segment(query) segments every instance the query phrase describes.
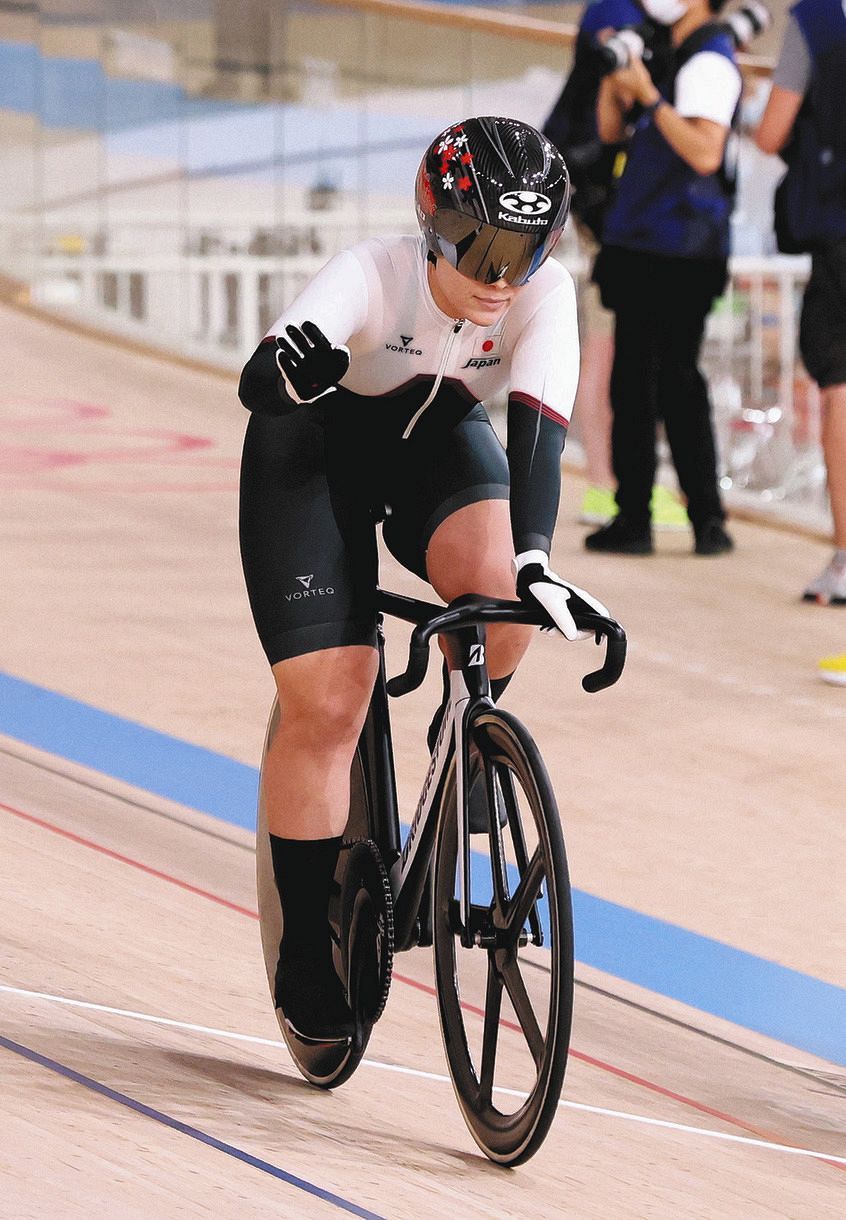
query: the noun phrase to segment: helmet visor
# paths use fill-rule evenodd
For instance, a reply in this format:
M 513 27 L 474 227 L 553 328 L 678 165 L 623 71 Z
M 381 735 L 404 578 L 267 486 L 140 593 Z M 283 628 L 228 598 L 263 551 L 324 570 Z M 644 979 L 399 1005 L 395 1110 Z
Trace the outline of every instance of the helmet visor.
M 474 217 L 444 208 L 437 213 L 437 238 L 441 253 L 462 275 L 479 282 L 489 284 L 503 280 L 514 287 L 524 284 L 541 265 L 560 237 L 563 227 L 538 226 L 525 232 L 502 228 L 480 221 Z

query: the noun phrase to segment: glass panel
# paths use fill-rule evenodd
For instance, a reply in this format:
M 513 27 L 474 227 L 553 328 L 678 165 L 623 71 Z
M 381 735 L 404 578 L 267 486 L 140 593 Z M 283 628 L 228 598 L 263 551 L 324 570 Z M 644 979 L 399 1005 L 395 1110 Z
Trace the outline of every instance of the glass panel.
M 507 8 L 490 8 L 481 23 L 456 3 L 436 22 L 431 13 L 385 14 L 349 5 L 279 0 L 46 0 L 39 5 L 5 0 L 0 9 L 0 169 L 5 190 L 0 217 L 0 270 L 47 308 L 76 311 L 91 321 L 237 370 L 287 304 L 331 254 L 365 237 L 415 231 L 411 186 L 421 154 L 438 130 L 468 114 L 509 113 L 541 126 L 560 90 L 572 57 L 565 38 L 525 38 L 530 18 L 573 20 L 572 6 L 514 6 L 520 25 L 509 32 L 484 23 L 507 19 Z M 806 270 L 801 260 L 751 262 L 737 259 L 732 288 L 711 320 L 704 354 L 714 397 L 725 477 L 733 492 L 826 509 L 815 389 L 795 365 L 796 302 Z M 762 194 L 771 193 L 760 158 L 750 160 L 748 139 L 742 152 L 740 205 L 734 223 L 738 249 L 755 255 Z M 591 264 L 571 224 L 557 252 L 582 286 Z

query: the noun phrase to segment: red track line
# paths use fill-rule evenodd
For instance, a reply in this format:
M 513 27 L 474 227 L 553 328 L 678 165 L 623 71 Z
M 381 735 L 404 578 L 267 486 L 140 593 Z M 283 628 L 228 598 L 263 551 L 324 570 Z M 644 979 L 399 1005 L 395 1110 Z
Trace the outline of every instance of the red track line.
M 126 864 L 152 876 L 170 883 L 246 916 L 257 919 L 258 912 L 234 903 L 224 898 L 161 871 L 35 816 L 0 802 L 0 808 L 44 829 L 48 830 L 78 844 L 96 851 L 121 863 Z
M 785 1144 L 790 1143 L 775 1133 L 758 1128 L 740 1119 L 645 1079 L 597 1058 L 570 1048 L 569 1056 L 667 1098 L 671 1099 L 718 1120 L 736 1126 L 770 1142 Z M 391 977 L 436 997 L 438 992 L 435 987 L 393 972 Z M 486 1010 L 463 1001 L 460 1007 L 483 1018 Z M 500 1017 L 500 1025 L 522 1034 L 522 1029 L 518 1024 Z M 846 1168 L 838 1163 L 825 1161 L 841 1170 Z M 800 1145 L 791 1144 L 794 1148 Z
M 234 903 L 224 898 L 113 850 L 31 814 L 0 802 L 0 808 L 24 820 L 106 856 L 255 920 L 259 918 L 258 912 Z M 573 1058 L 730 1125 L 734 1126 L 764 1140 L 797 1148 L 801 1146 L 776 1134 L 754 1126 L 740 1119 L 619 1068 L 607 1062 L 571 1048 L 569 1053 Z M 433 996 L 438 996 L 433 986 L 394 972 L 391 977 L 404 984 Z M 485 1013 L 483 1008 L 461 1001 L 461 1008 L 483 1018 Z M 522 1034 L 522 1027 L 502 1017 L 498 1024 Z M 846 1166 L 821 1158 L 824 1163 L 842 1171 Z

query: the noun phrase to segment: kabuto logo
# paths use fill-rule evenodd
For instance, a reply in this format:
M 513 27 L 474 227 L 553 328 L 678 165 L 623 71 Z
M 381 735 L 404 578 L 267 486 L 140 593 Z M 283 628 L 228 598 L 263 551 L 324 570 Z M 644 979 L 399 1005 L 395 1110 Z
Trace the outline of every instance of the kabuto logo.
M 413 340 L 413 336 L 401 335 L 400 336 L 402 346 L 394 344 L 386 343 L 385 346 L 386 350 L 401 354 L 407 354 L 419 356 L 423 354 L 421 349 L 412 347 Z
M 551 200 L 545 195 L 537 192 L 525 190 L 516 190 L 504 193 L 499 198 L 499 204 L 506 211 L 518 217 L 534 217 L 539 216 L 549 211 L 552 205 Z
M 307 575 L 294 577 L 303 587 L 302 589 L 285 595 L 285 600 L 289 602 L 302 600 L 307 598 L 334 595 L 335 589 L 331 586 L 312 588 L 312 582 L 314 578 L 314 573 Z

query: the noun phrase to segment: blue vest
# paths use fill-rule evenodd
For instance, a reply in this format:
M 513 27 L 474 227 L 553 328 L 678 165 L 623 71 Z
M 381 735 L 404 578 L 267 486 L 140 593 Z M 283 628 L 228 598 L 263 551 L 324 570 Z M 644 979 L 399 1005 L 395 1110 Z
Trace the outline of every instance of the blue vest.
M 638 25 L 645 20 L 645 13 L 636 0 L 592 0 L 585 9 L 580 22 L 579 31 L 592 37 L 604 28 L 620 29 L 626 26 Z
M 810 248 L 819 243 L 836 241 L 846 238 L 846 17 L 841 0 L 801 0 L 792 10 L 807 44 L 812 62 L 811 81 L 795 124 L 791 140 L 782 155 L 788 166 L 781 194 L 785 221 L 791 236 L 800 248 Z
M 664 255 L 694 258 L 724 258 L 728 257 L 730 221 L 734 197 L 734 184 L 722 169 L 711 175 L 700 175 L 674 151 L 650 116 L 640 116 L 628 147 L 625 168 L 619 182 L 615 201 L 606 220 L 603 238 L 604 244 Z M 722 54 L 735 65 L 734 44 L 729 34 L 717 25 L 698 29 L 675 51 L 667 79 L 655 81 L 662 95 L 672 104 L 675 98 L 675 82 L 679 69 L 696 53 L 705 50 Z

